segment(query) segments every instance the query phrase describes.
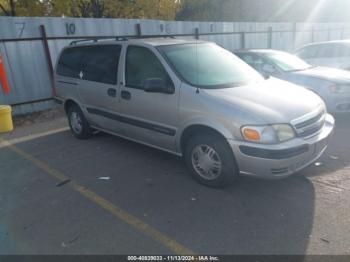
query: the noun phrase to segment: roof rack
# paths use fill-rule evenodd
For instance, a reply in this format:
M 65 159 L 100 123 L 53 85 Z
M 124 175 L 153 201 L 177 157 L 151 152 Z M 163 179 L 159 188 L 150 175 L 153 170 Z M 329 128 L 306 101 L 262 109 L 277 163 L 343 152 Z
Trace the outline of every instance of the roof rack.
M 90 42 L 96 43 L 100 41 L 107 40 L 123 41 L 127 41 L 130 39 L 146 39 L 159 37 L 160 38 L 166 38 L 175 39 L 176 37 L 176 35 L 147 35 L 137 36 L 129 35 L 131 36 L 126 36 L 108 37 L 90 37 L 86 39 L 72 41 L 69 45 L 71 46 L 78 45 L 76 44 L 92 41 Z
M 72 41 L 69 45 L 71 46 L 76 45 L 80 43 L 88 42 L 91 41 L 95 43 L 102 40 L 108 40 L 123 41 L 127 41 L 127 40 L 132 37 L 117 36 L 119 37 L 93 37 L 85 39 Z

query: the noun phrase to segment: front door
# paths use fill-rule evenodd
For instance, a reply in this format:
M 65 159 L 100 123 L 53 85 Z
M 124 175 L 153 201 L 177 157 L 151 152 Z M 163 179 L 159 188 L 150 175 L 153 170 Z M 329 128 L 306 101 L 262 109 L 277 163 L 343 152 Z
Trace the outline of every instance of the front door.
M 123 131 L 124 135 L 145 143 L 165 149 L 173 151 L 175 146 L 175 136 L 177 131 L 178 111 L 178 105 L 180 82 L 171 72 L 170 68 L 162 58 L 157 51 L 141 46 L 128 46 L 124 57 L 125 61 L 124 76 L 124 84 L 121 88 L 121 106 L 123 117 Z M 172 94 L 146 92 L 143 88 L 143 84 L 146 79 L 163 79 L 169 85 L 174 85 L 176 91 Z

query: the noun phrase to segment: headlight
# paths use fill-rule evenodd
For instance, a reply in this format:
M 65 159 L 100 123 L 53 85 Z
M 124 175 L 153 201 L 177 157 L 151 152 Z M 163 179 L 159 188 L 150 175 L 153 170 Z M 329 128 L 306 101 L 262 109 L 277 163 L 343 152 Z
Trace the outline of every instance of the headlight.
M 295 133 L 292 127 L 288 124 L 275 124 L 277 125 L 254 126 L 246 126 L 242 127 L 241 131 L 243 136 L 245 140 L 258 143 L 269 144 L 274 144 L 286 141 L 291 139 L 295 137 Z
M 329 86 L 329 90 L 333 93 L 350 93 L 350 85 L 338 85 L 334 84 L 334 85 Z

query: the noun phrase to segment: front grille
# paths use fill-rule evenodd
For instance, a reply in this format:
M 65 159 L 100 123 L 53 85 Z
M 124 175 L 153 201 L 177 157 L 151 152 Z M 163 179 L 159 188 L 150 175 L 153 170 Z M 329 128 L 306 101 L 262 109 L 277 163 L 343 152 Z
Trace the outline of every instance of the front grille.
M 314 136 L 321 132 L 323 128 L 325 123 L 326 113 L 324 109 L 321 109 L 300 118 L 296 120 L 292 121 L 292 123 L 295 129 L 298 136 L 299 137 L 303 137 L 305 138 Z

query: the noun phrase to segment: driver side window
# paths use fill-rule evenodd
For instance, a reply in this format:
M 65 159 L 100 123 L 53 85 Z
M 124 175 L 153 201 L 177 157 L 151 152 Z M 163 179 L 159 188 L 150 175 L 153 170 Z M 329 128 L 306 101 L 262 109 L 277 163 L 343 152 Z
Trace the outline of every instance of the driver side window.
M 256 70 L 261 73 L 263 72 L 262 65 L 263 67 L 264 62 L 259 56 L 252 54 L 243 54 L 242 57 L 243 60 L 252 67 Z
M 161 63 L 152 51 L 144 47 L 136 46 L 129 46 L 127 50 L 126 59 L 126 86 L 129 87 L 139 89 L 143 89 L 143 84 L 145 80 L 150 79 L 155 79 L 155 78 L 164 80 L 166 83 L 171 81 L 166 71 Z

